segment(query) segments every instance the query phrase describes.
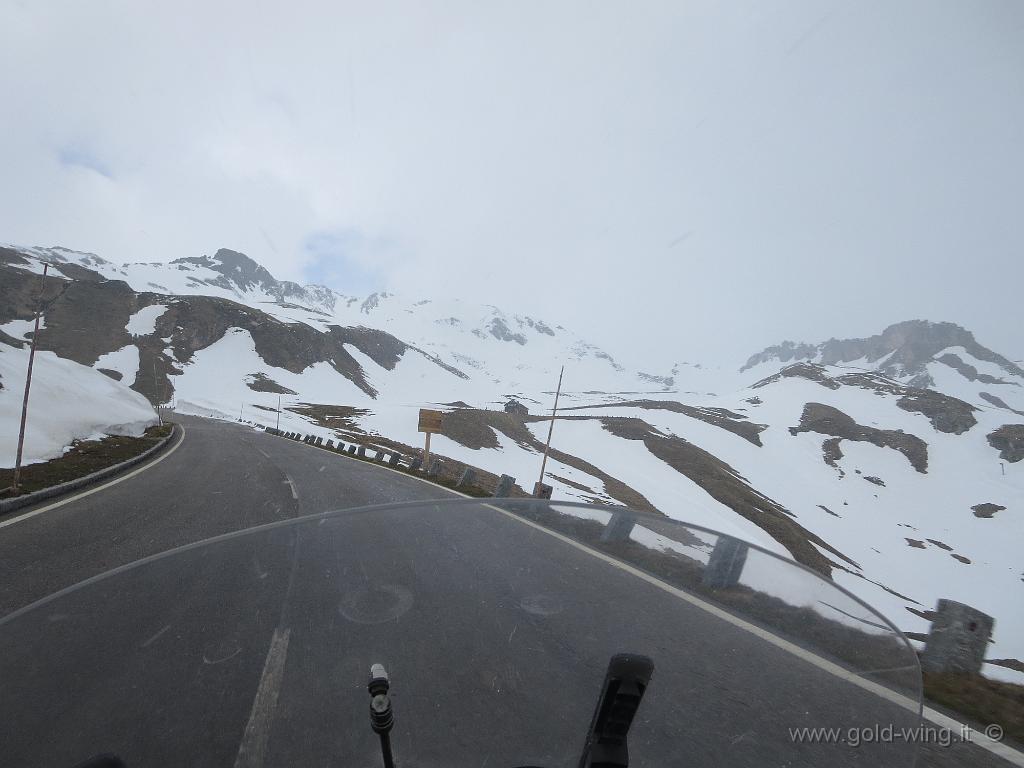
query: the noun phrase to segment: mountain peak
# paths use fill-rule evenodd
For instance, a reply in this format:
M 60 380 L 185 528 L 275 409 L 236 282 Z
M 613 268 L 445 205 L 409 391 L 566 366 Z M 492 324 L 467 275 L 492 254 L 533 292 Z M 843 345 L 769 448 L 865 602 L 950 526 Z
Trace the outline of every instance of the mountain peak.
M 765 362 L 782 362 L 809 361 L 824 365 L 833 365 L 863 360 L 884 375 L 900 379 L 914 376 L 918 384 L 929 385 L 931 378 L 926 369 L 929 363 L 935 362 L 946 349 L 961 348 L 974 358 L 994 364 L 1010 375 L 1024 376 L 1024 370 L 1010 361 L 978 343 L 970 331 L 954 323 L 914 319 L 890 325 L 880 333 L 869 337 L 850 339 L 831 339 L 817 344 L 786 342 L 769 347 L 750 357 L 742 368 L 741 372 Z

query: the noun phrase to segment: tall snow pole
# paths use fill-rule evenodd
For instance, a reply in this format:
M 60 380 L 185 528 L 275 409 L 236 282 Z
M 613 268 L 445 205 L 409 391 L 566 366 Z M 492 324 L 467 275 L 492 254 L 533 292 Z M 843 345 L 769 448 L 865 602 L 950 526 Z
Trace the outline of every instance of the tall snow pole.
M 560 371 L 559 379 L 549 427 L 549 431 L 543 457 L 540 475 L 538 483 L 543 484 L 546 467 L 546 462 L 548 457 L 558 403 L 564 370 L 564 364 Z
M 278 403 L 276 428 L 279 432 L 280 425 L 281 407 L 281 395 L 279 394 Z
M 154 399 L 156 402 L 156 409 L 158 416 L 158 422 L 161 427 L 163 424 L 162 419 L 160 399 L 159 400 L 156 366 L 156 360 L 154 356 L 153 363 L 154 393 Z
M 15 466 L 12 483 L 12 493 L 17 494 L 19 490 L 19 483 L 23 454 L 23 450 L 32 373 L 39 329 L 40 319 L 43 302 L 42 302 L 45 280 L 48 270 L 48 263 L 44 263 L 39 285 L 39 292 L 35 314 L 34 329 L 30 349 L 26 378 L 20 424 Z

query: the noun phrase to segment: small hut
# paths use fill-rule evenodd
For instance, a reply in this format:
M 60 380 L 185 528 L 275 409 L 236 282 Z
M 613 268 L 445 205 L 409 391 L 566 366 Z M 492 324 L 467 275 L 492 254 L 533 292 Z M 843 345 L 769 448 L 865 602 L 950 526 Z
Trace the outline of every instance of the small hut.
M 509 414 L 522 417 L 529 415 L 529 411 L 527 407 L 517 400 L 513 398 L 508 400 L 504 406 L 504 411 Z

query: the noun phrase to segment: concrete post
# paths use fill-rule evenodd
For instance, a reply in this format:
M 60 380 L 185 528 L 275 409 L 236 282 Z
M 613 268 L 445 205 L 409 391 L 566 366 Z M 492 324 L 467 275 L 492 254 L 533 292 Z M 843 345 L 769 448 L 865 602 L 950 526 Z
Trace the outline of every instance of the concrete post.
M 402 459 L 402 455 L 396 452 L 392 452 L 388 464 L 392 467 L 397 467 L 400 463 Z
M 323 442 L 323 437 L 320 436 L 316 437 L 316 445 L 318 446 L 322 446 L 324 441 Z
M 717 542 L 703 571 L 702 582 L 703 586 L 713 589 L 722 589 L 736 586 L 739 582 L 748 552 L 748 546 L 743 542 L 724 535 L 719 535 Z
M 409 468 L 412 471 L 419 471 L 422 466 L 422 457 L 416 456 L 412 458 Z
M 430 477 L 436 477 L 440 475 L 442 466 L 442 463 L 440 459 L 435 458 L 432 461 L 427 473 Z
M 360 444 L 356 450 L 356 455 L 361 458 L 366 458 L 366 446 L 361 444 Z
M 331 450 L 335 449 L 334 448 L 334 445 L 333 440 L 329 439 L 326 442 L 326 447 Z
M 636 522 L 636 518 L 631 514 L 617 512 L 612 514 L 601 535 L 600 541 L 607 543 L 628 541 L 630 538 L 630 534 Z
M 463 487 L 472 485 L 475 481 L 476 473 L 472 467 L 466 467 L 457 484 L 458 487 Z
M 381 463 L 385 463 L 385 458 L 386 454 L 384 450 L 377 449 L 375 459 L 376 462 Z
M 975 675 L 980 673 L 994 625 L 993 618 L 967 605 L 950 600 L 940 599 L 937 604 L 936 617 L 932 623 L 921 660 L 922 671 L 933 673 L 954 673 Z
M 500 478 L 494 496 L 496 498 L 506 498 L 510 496 L 513 487 L 516 481 L 514 477 L 504 474 Z

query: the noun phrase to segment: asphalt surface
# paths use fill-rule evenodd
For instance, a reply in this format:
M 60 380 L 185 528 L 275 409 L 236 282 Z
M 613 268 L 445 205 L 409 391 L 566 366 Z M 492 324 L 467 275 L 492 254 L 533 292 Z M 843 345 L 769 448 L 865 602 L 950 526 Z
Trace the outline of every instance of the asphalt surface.
M 231 424 L 184 418 L 185 441 L 164 460 L 129 480 L 0 530 L 0 616 L 117 566 L 221 534 L 333 510 L 415 500 L 427 502 L 414 508 L 349 512 L 265 529 L 160 558 L 56 598 L 0 626 L 0 763 L 6 766 L 70 766 L 91 754 L 113 750 L 133 766 L 380 765 L 379 747 L 369 724 L 366 681 L 370 663 L 382 662 L 391 672 L 396 723 L 392 737 L 399 766 L 575 765 L 609 656 L 621 652 L 645 653 L 655 660 L 655 674 L 629 738 L 633 765 L 908 765 L 911 752 L 905 746 L 793 744 L 790 727 L 911 725 L 908 713 L 533 527 L 490 509 L 432 505 L 454 494 L 384 469 Z M 977 747 L 929 748 L 920 765 L 1006 765 Z

